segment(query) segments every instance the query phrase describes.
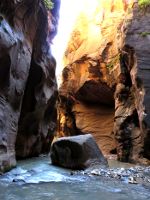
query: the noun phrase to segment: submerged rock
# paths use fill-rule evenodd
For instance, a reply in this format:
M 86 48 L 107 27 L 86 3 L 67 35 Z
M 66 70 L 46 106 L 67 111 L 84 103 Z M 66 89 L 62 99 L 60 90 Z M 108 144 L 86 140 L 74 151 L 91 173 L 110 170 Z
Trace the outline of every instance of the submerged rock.
M 63 137 L 54 142 L 51 149 L 51 154 L 50 154 L 52 162 L 52 164 L 72 169 L 77 169 L 96 168 L 101 167 L 103 168 L 108 166 L 107 160 L 104 157 L 102 153 L 91 134 L 84 134 L 86 135 L 82 135 L 67 137 Z

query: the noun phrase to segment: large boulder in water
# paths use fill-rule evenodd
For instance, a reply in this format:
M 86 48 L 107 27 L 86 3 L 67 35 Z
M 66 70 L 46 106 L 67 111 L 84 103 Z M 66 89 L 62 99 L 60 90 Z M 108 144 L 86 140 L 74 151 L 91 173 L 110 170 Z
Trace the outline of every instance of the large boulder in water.
M 50 157 L 51 155 L 52 164 L 67 168 L 74 169 L 84 169 L 92 167 L 107 167 L 108 165 L 106 158 L 104 157 L 102 153 L 91 134 L 87 134 L 83 135 L 73 136 L 60 138 L 55 142 L 54 142 L 51 148 L 51 152 Z

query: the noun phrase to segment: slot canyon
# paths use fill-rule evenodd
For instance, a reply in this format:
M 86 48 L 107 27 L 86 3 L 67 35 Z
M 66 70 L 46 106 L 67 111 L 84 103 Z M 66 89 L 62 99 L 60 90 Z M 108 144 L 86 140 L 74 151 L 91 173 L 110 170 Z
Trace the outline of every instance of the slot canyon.
M 132 0 L 85 0 L 68 2 L 68 6 L 65 11 L 66 4 L 67 0 L 2 0 L 0 2 L 0 175 L 16 167 L 18 162 L 49 153 L 52 146 L 58 138 L 77 136 L 88 134 L 92 135 L 103 154 L 107 159 L 117 160 L 121 162 L 131 163 L 135 165 L 150 166 L 150 160 L 150 45 L 150 1 L 148 5 L 139 4 L 142 1 Z M 66 22 L 62 21 L 64 12 L 66 15 Z
M 148 96 L 149 92 L 148 77 L 149 70 L 148 65 L 149 47 L 143 44 L 149 42 L 148 36 L 142 38 L 142 33 L 149 31 L 148 26 L 148 13 L 139 12 L 137 3 L 132 1 L 113 1 L 95 1 L 94 7 L 85 3 L 84 8 L 78 17 L 75 24 L 63 58 L 64 68 L 62 72 L 62 82 L 59 89 L 58 104 L 58 136 L 66 136 L 90 133 L 93 135 L 104 154 L 109 157 L 110 154 L 117 154 L 118 160 L 127 162 L 138 163 L 149 163 L 149 115 Z

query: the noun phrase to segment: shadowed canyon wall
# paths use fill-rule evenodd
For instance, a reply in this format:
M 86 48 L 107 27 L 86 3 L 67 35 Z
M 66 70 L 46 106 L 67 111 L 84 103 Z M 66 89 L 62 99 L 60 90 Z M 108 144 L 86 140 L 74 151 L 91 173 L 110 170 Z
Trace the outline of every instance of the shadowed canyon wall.
M 133 17 L 131 22 L 128 27 L 124 45 L 126 52 L 123 59 L 125 65 L 130 73 L 132 83 L 132 87 L 131 89 L 134 100 L 135 109 L 132 115 L 134 116 L 130 120 L 130 124 L 128 128 L 132 130 L 131 134 L 132 140 L 131 139 L 132 144 L 133 158 L 137 160 L 137 157 L 134 158 L 134 155 L 138 154 L 150 159 L 150 82 L 149 78 L 150 72 L 150 67 L 149 63 L 150 57 L 150 47 L 149 49 L 150 41 L 150 6 L 142 10 L 135 4 L 133 12 Z
M 16 152 L 16 156 L 22 158 L 37 155 L 42 152 L 48 151 L 52 140 L 56 125 L 56 116 L 55 101 L 57 97 L 57 86 L 55 76 L 55 60 L 51 54 L 50 43 L 57 31 L 58 11 L 60 2 L 58 0 L 54 0 L 54 9 L 50 11 L 47 10 L 43 1 L 41 0 L 12 1 L 6 0 L 1 0 L 0 3 L 0 171 L 4 171 L 16 165 L 15 150 Z
M 147 161 L 143 156 L 149 158 L 149 105 L 148 101 L 149 97 L 149 84 L 148 77 L 149 70 L 148 66 L 149 56 L 149 50 L 148 45 L 150 42 L 148 33 L 142 36 L 143 32 L 149 32 L 149 15 L 148 10 L 141 10 L 136 1 L 109 0 L 105 1 L 97 2 L 95 9 L 91 11 L 85 8 L 77 20 L 69 43 L 64 56 L 64 66 L 62 77 L 62 83 L 59 90 L 58 113 L 58 120 L 59 124 L 58 131 L 58 136 L 67 135 L 75 135 L 87 133 L 93 134 L 103 152 L 107 155 L 113 153 L 117 152 L 118 159 L 122 161 L 139 162 L 146 163 Z

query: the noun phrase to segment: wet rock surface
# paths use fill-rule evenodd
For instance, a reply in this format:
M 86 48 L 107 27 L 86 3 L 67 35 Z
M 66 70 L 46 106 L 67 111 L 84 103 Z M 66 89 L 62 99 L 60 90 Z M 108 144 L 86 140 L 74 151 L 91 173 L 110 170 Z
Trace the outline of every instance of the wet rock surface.
M 72 169 L 79 169 L 94 168 L 98 167 L 98 166 L 103 168 L 108 167 L 108 164 L 101 151 L 98 147 L 92 135 L 88 134 L 84 134 L 84 135 L 73 136 L 69 137 L 63 137 L 54 142 L 51 148 L 51 152 L 50 155 L 52 162 L 52 164 Z
M 16 160 L 15 155 L 22 158 L 37 155 L 43 151 L 48 151 L 52 139 L 56 124 L 56 115 L 55 102 L 57 95 L 57 86 L 55 76 L 55 60 L 51 54 L 50 47 L 50 42 L 52 38 L 52 33 L 56 35 L 58 16 L 57 9 L 51 14 L 44 5 L 43 1 L 34 0 L 18 1 L 1 0 L 0 3 L 0 171 L 5 171 L 16 165 Z M 59 8 L 58 0 L 56 4 Z

